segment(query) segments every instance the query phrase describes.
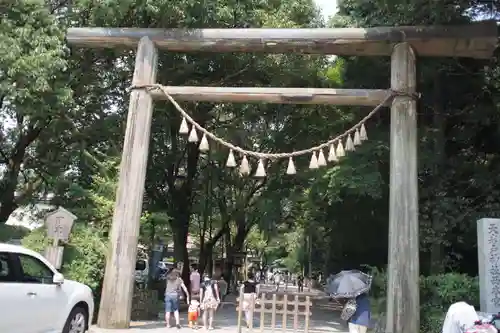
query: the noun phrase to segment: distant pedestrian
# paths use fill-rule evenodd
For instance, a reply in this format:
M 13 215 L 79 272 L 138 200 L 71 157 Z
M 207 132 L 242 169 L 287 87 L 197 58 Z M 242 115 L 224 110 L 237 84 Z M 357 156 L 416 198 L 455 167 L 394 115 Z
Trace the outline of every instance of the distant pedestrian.
M 276 286 L 276 291 L 279 291 L 279 287 L 281 280 L 281 275 L 278 271 L 278 273 L 276 273 L 274 277 L 274 281 Z
M 191 297 L 199 300 L 200 292 L 201 278 L 199 273 L 197 264 L 192 264 L 191 267 L 190 281 Z
M 301 275 L 299 275 L 297 279 L 297 283 L 298 289 L 299 292 L 303 292 L 304 284 L 304 277 Z
M 184 292 L 186 296 L 187 303 L 189 304 L 189 294 L 187 289 L 184 283 L 181 278 L 181 273 L 177 268 L 172 267 L 166 277 L 165 302 L 165 316 L 166 326 L 170 328 L 170 314 L 173 313 L 175 319 L 176 327 L 180 329 L 179 307 L 180 297 L 182 292 Z
M 267 279 L 266 283 L 271 284 L 273 283 L 273 274 L 270 269 L 267 272 Z
M 201 308 L 203 311 L 203 316 L 202 314 L 204 328 L 206 329 L 213 330 L 213 323 L 216 310 L 220 302 L 220 296 L 217 283 L 210 278 L 206 275 L 204 279 L 200 294 L 201 304 Z
M 248 278 L 243 284 L 243 296 L 242 309 L 245 314 L 245 319 L 247 327 L 249 327 L 252 320 L 252 316 L 254 309 L 255 302 L 257 301 L 257 297 L 259 293 L 260 285 L 256 282 L 252 273 L 248 273 Z

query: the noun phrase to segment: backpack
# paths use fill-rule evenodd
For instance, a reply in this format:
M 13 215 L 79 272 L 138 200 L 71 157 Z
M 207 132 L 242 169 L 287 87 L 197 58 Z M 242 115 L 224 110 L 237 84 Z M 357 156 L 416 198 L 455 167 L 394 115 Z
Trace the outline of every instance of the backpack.
M 206 294 L 206 289 L 209 287 L 211 287 L 213 297 L 216 298 L 217 298 L 216 290 L 215 287 L 215 283 L 211 280 L 209 281 L 205 281 L 203 284 L 202 288 Z

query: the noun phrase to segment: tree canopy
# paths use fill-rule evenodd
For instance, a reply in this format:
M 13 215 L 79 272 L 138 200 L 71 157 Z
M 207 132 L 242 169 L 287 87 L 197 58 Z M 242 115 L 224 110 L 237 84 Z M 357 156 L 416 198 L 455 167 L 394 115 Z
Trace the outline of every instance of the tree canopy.
M 230 0 L 145 1 L 113 0 L 98 2 L 83 0 L 63 1 L 21 0 L 13 4 L 0 4 L 0 222 L 6 221 L 16 208 L 44 201 L 63 206 L 78 215 L 79 228 L 94 228 L 104 240 L 110 226 L 122 145 L 135 52 L 131 50 L 93 50 L 67 47 L 64 37 L 67 27 L 100 26 L 106 27 L 211 28 L 270 27 L 364 27 L 386 25 L 464 24 L 485 18 L 498 19 L 498 14 L 489 1 L 427 1 L 339 0 L 339 12 L 326 23 L 312 0 Z M 224 167 L 228 151 L 214 144 L 206 155 L 179 133 L 181 117 L 169 103 L 157 102 L 154 111 L 140 242 L 152 248 L 154 244 L 173 242 L 175 259 L 186 262 L 190 259 L 186 246 L 188 235 L 195 237 L 200 249 L 200 269 L 210 268 L 212 260 L 245 249 L 269 263 L 278 258 L 292 270 L 309 269 L 326 272 L 369 265 L 384 267 L 387 261 L 389 174 L 389 111 L 385 109 L 367 123 L 369 140 L 339 162 L 317 170 L 308 170 L 308 158 L 296 159 L 297 175 L 285 175 L 286 164 L 272 163 L 264 180 L 240 176 L 237 171 Z M 422 273 L 429 274 L 452 270 L 476 275 L 476 219 L 500 216 L 500 73 L 497 54 L 490 60 L 419 58 L 418 89 L 423 96 L 418 105 L 419 155 L 419 213 Z M 160 52 L 158 82 L 167 85 L 284 87 L 385 88 L 389 83 L 389 58 L 329 57 L 308 55 L 224 54 Z M 304 105 L 185 103 L 181 104 L 199 124 L 236 145 L 265 152 L 286 152 L 316 145 L 350 128 L 369 112 L 371 108 Z M 230 272 L 233 262 L 229 260 L 226 267 Z

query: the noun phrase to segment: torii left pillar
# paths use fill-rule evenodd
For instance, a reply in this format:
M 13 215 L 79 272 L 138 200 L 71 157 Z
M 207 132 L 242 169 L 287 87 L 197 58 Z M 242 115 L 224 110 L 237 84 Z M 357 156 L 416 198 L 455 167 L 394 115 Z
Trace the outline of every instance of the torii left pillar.
M 418 139 L 417 132 L 417 112 L 415 96 L 416 90 L 416 63 L 415 54 L 410 44 L 406 43 L 395 44 L 391 58 L 391 89 L 402 94 L 394 97 L 391 107 L 390 156 L 389 246 L 386 333 L 418 333 L 420 329 L 419 325 L 420 321 L 419 316 L 420 309 L 419 300 L 419 235 L 418 212 L 418 185 L 417 152 Z
M 134 284 L 134 276 L 141 216 L 149 147 L 153 106 L 153 100 L 145 89 L 131 91 L 124 144 L 120 168 L 119 180 L 110 237 L 110 246 L 108 254 L 98 318 L 98 327 L 109 329 L 129 328 Z M 134 85 L 155 84 L 157 69 L 157 50 L 153 42 L 147 37 L 143 37 L 139 41 L 132 83 Z

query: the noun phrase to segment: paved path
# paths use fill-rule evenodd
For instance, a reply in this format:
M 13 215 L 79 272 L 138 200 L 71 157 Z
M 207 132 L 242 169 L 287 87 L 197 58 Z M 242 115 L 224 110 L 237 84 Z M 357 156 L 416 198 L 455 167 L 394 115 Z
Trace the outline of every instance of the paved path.
M 312 315 L 310 319 L 309 332 L 314 333 L 331 333 L 333 332 L 344 333 L 348 332 L 345 324 L 341 323 L 338 312 L 333 311 L 330 304 L 320 291 L 313 290 L 310 293 L 306 290 L 304 294 L 311 294 L 313 300 Z M 153 333 L 168 332 L 191 333 L 195 330 L 187 328 L 186 313 L 181 313 L 181 329 L 172 328 L 166 329 L 164 321 L 132 322 L 130 329 L 122 330 L 108 330 L 92 327 L 89 333 L 145 333 L 145 331 Z M 217 310 L 214 326 L 216 328 L 211 332 L 218 333 L 237 333 L 237 313 L 235 307 L 235 297 L 228 296 L 227 301 L 222 308 Z M 304 326 L 304 319 L 299 316 L 299 325 L 298 330 L 293 330 L 293 316 L 288 316 L 286 332 L 303 332 Z M 251 330 L 243 327 L 242 333 L 260 332 L 260 315 L 256 313 L 254 317 L 254 328 Z M 282 315 L 276 315 L 276 327 L 275 332 L 285 332 L 282 328 Z M 267 313 L 264 318 L 266 328 L 263 333 L 270 333 L 271 315 Z M 295 287 L 288 287 L 286 294 L 294 294 L 297 292 Z M 272 287 L 268 286 L 264 286 L 262 291 L 271 291 Z M 284 288 L 280 287 L 279 293 L 285 293 Z M 205 332 L 201 328 L 199 332 Z

